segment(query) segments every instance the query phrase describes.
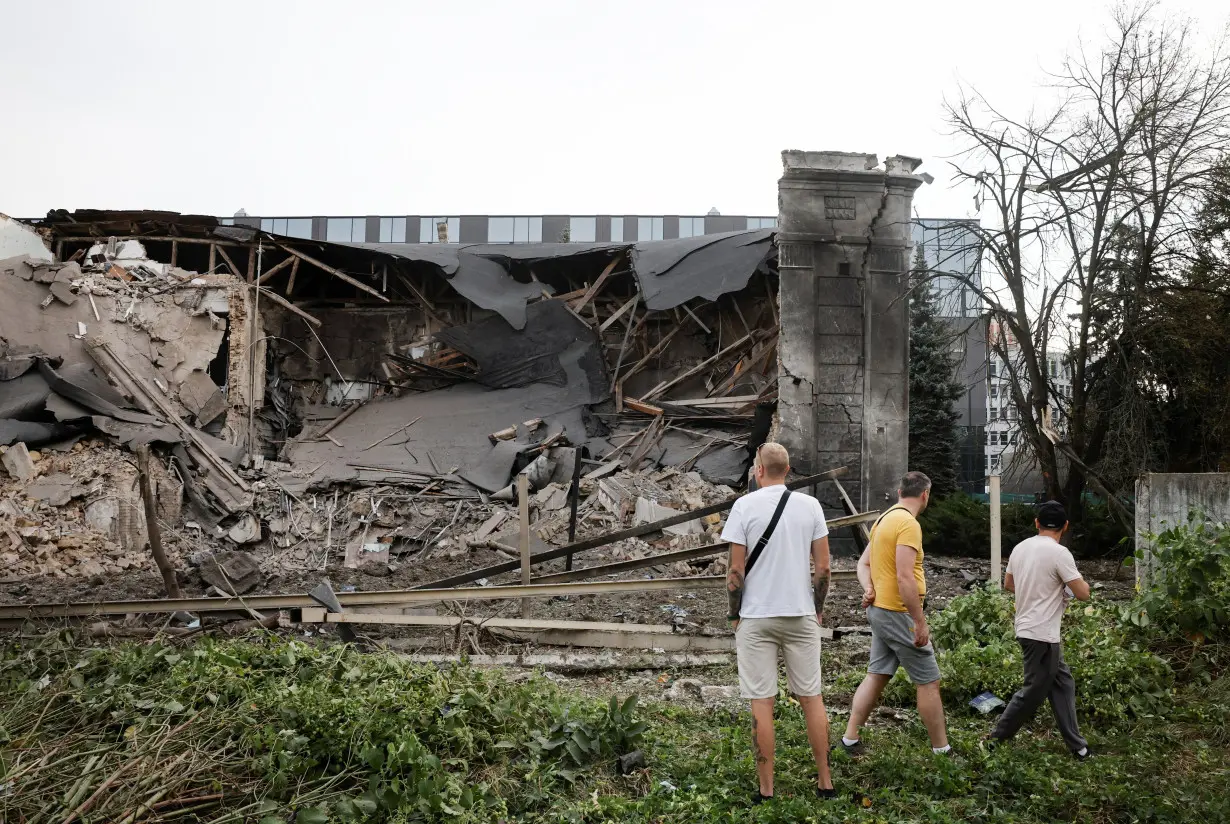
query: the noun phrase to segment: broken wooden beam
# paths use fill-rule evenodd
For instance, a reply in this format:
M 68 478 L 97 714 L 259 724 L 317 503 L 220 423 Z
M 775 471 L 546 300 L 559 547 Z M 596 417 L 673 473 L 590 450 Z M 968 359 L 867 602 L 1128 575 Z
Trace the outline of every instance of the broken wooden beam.
M 391 300 L 378 290 L 331 266 L 287 245 L 278 243 L 278 247 L 310 264 L 386 302 Z
M 292 296 L 296 285 L 296 278 L 301 260 L 295 256 L 285 291 L 287 299 Z
M 534 565 L 564 557 L 571 553 L 578 553 L 631 538 L 639 537 L 672 526 L 701 518 L 707 515 L 729 510 L 741 496 L 736 495 L 724 501 L 657 521 L 596 537 L 572 544 L 538 553 L 531 557 L 531 561 Z M 424 584 L 423 588 L 443 588 L 455 586 L 515 570 L 521 565 L 516 561 L 497 564 Z M 844 476 L 848 471 L 848 467 L 840 467 L 825 472 L 788 482 L 786 486 L 790 489 L 799 489 L 830 479 Z
M 665 432 L 665 417 L 660 415 L 653 418 L 645 429 L 639 443 L 629 459 L 627 470 L 634 473 L 648 454 L 662 438 Z
M 251 488 L 210 447 L 196 430 L 186 424 L 176 413 L 162 393 L 154 391 L 143 378 L 135 372 L 101 339 L 95 338 L 86 344 L 87 351 L 104 372 L 131 397 L 148 414 L 160 416 L 174 426 L 185 436 L 187 449 L 198 464 L 209 468 L 204 474 L 204 485 L 215 495 L 227 515 L 246 509 L 251 505 Z
M 361 407 L 365 401 L 359 400 L 348 406 L 311 438 L 318 439 L 325 436 L 343 422 Z
M 838 479 L 833 479 L 845 510 L 851 516 L 859 514 L 852 500 Z M 857 526 L 856 533 L 862 536 L 862 545 L 865 546 L 870 540 L 870 531 L 865 522 L 859 522 Z
M 618 264 L 623 259 L 624 255 L 622 252 L 613 257 L 594 283 L 576 303 L 572 304 L 571 309 L 575 312 L 579 313 L 594 297 L 605 283 Z
M 269 288 L 261 286 L 258 283 L 255 287 L 259 293 L 263 294 L 270 299 L 279 305 L 302 318 L 306 321 L 316 326 L 322 326 L 322 321 L 309 313 L 301 309 L 288 300 Z
M 731 664 L 731 653 L 652 652 L 622 653 L 612 650 L 604 650 L 600 652 L 583 653 L 572 651 L 557 653 L 530 653 L 497 655 L 413 654 L 403 655 L 404 659 L 414 663 L 442 664 L 463 662 L 470 666 L 495 667 L 522 667 L 577 674 L 621 670 L 671 669 L 708 667 Z M 389 648 L 396 649 L 403 647 L 398 638 L 383 643 Z
M 532 580 L 536 583 L 559 583 L 582 580 L 672 563 L 714 556 L 726 551 L 730 544 L 718 543 L 699 547 L 652 555 L 643 558 L 621 561 L 580 569 L 538 576 Z
M 225 244 L 217 243 L 215 245 L 218 253 L 230 269 L 233 275 L 240 278 L 242 277 L 242 272 L 226 251 Z
M 745 336 L 689 369 L 670 380 L 661 383 L 648 392 L 643 394 L 641 400 L 650 401 L 682 382 L 696 375 L 707 366 L 711 365 L 732 352 L 745 345 L 754 338 L 751 334 Z
M 699 398 L 676 400 L 672 399 L 662 402 L 668 405 L 698 408 L 720 408 L 727 407 L 738 408 L 759 401 L 760 395 L 745 395 L 743 396 Z M 626 399 L 624 405 L 630 405 Z
M 646 556 L 642 558 L 616 562 L 564 572 L 541 575 L 533 579 L 533 583 L 560 583 L 582 580 L 673 563 L 705 558 L 720 554 L 728 550 L 730 543 L 722 542 L 693 548 Z M 833 580 L 857 580 L 856 572 L 852 570 L 835 570 L 831 572 Z M 827 521 L 831 529 L 852 524 L 850 519 L 838 519 Z
M 514 600 L 526 597 L 550 598 L 564 596 L 654 591 L 684 591 L 725 588 L 724 576 L 700 576 L 696 577 L 645 580 L 494 586 L 447 589 L 418 589 L 336 593 L 336 599 L 342 607 L 381 605 L 409 605 L 437 603 L 443 601 L 492 600 Z M 226 598 L 143 599 L 126 601 L 28 604 L 0 604 L 0 620 L 119 615 L 149 613 L 238 611 L 246 608 L 267 611 L 318 606 L 318 602 L 307 594 L 249 595 Z M 513 569 L 521 563 L 514 560 Z
M 259 284 L 263 284 L 270 280 L 276 274 L 286 267 L 292 264 L 297 259 L 293 256 L 289 256 L 282 261 L 272 267 L 259 276 L 256 282 Z
M 624 398 L 624 406 L 634 411 L 653 416 L 659 416 L 663 414 L 664 410 L 660 407 L 646 403 L 638 399 L 632 398 Z
M 640 298 L 639 292 L 631 298 L 605 321 L 600 325 L 598 330 L 600 334 L 604 332 L 628 311 L 632 307 L 636 305 Z M 631 327 L 631 319 L 629 322 L 629 330 Z

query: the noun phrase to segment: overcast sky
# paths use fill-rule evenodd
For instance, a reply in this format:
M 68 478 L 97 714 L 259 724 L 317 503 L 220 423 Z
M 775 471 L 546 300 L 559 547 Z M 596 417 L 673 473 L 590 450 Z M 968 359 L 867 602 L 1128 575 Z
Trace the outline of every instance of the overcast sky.
M 161 209 L 228 216 L 240 208 L 261 215 L 439 214 L 703 214 L 712 206 L 727 214 L 774 214 L 782 148 L 914 154 L 937 179 L 914 199 L 922 216 L 972 216 L 971 193 L 949 188 L 945 159 L 957 149 L 945 133 L 942 104 L 964 82 L 975 85 L 1008 111 L 1024 113 L 1039 96 L 1038 85 L 1079 38 L 1095 39 L 1107 22 L 1107 6 L 1094 0 L 855 2 L 728 0 L 449 2 L 305 0 L 278 2 L 0 0 L 0 213 L 37 217 L 51 208 Z M 1219 0 L 1173 0 L 1162 8 L 1220 25 L 1226 13 Z

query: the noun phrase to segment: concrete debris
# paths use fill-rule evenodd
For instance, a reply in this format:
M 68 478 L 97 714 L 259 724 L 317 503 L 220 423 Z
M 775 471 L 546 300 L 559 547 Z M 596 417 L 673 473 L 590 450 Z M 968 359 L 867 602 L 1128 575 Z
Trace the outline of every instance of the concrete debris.
M 732 702 L 739 699 L 738 687 L 731 685 L 707 685 L 697 679 L 691 678 L 682 678 L 675 681 L 667 691 L 664 696 L 667 700 L 677 702 L 698 702 L 708 706 L 716 706 Z
M 181 403 L 195 417 L 195 425 L 199 428 L 206 427 L 226 412 L 226 402 L 222 391 L 204 371 L 195 370 L 189 373 L 179 387 L 179 395 Z
M 40 235 L 30 227 L 3 214 L 0 214 L 0 273 L 2 275 L 6 259 L 20 257 L 31 260 L 50 261 L 55 259 Z
M 160 525 L 173 564 L 191 555 L 199 581 L 227 592 L 248 592 L 269 580 L 336 571 L 397 578 L 399 585 L 432 579 L 426 564 L 455 572 L 516 557 L 521 526 L 512 490 L 519 473 L 529 479 L 531 546 L 537 552 L 723 501 L 746 475 L 758 423 L 776 404 L 777 312 L 764 297 L 776 291 L 776 245 L 769 230 L 650 244 L 598 244 L 588 249 L 520 247 L 393 250 L 316 243 L 296 250 L 292 239 L 263 236 L 257 229 L 162 213 L 52 212 L 37 231 L 0 220 L 0 443 L 11 439 L 4 461 L 15 512 L 0 511 L 0 545 L 14 574 L 86 577 L 153 569 L 129 446 L 151 443 Z M 716 542 L 723 519 L 715 514 L 595 550 L 585 564 L 639 559 Z M 725 562 L 708 558 L 642 568 L 645 575 L 701 575 Z M 351 293 L 387 302 L 374 326 L 370 307 L 347 304 Z M 70 452 L 38 454 L 63 443 Z
M 249 512 L 243 514 L 227 533 L 227 537 L 239 544 L 249 544 L 261 540 L 261 527 L 260 522 L 254 514 Z
M 485 540 L 509 517 L 509 513 L 504 510 L 498 510 L 490 516 L 474 534 L 474 541 L 477 543 Z
M 27 486 L 25 490 L 26 496 L 35 500 L 42 501 L 56 507 L 62 506 L 69 503 L 72 499 L 85 495 L 85 489 L 77 484 L 75 478 L 63 473 L 55 473 L 41 478 Z
M 41 576 L 90 580 L 154 567 L 145 545 L 144 519 L 136 484 L 136 472 L 123 450 L 93 438 L 79 442 L 65 453 L 28 452 L 40 475 L 37 480 L 0 482 L 0 568 L 9 580 Z M 174 482 L 155 461 L 153 471 L 159 491 L 159 519 L 179 519 Z M 178 536 L 171 536 L 168 555 L 178 559 L 181 545 Z
M 6 448 L 0 460 L 10 477 L 24 482 L 34 477 L 37 471 L 35 462 L 25 444 L 20 442 Z
M 209 554 L 200 560 L 199 567 L 200 576 L 206 583 L 232 595 L 241 595 L 251 591 L 261 584 L 262 576 L 257 558 L 249 552 L 237 551 L 224 551 Z

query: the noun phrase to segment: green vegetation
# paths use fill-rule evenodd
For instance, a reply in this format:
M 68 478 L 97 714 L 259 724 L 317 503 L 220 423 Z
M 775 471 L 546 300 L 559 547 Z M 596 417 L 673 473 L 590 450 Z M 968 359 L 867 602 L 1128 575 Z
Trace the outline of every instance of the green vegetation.
M 1162 631 L 1169 631 L 1199 642 L 1206 640 L 1230 641 L 1230 531 L 1225 524 L 1215 524 L 1193 515 L 1185 526 L 1170 529 L 1153 539 L 1153 566 L 1160 585 L 1142 596 L 1128 616 L 1131 622 L 1142 628 L 1154 624 Z
M 952 350 L 952 342 L 958 333 L 940 318 L 937 292 L 927 278 L 928 270 L 921 245 L 917 249 L 911 274 L 909 364 L 909 447 L 908 464 L 911 469 L 924 472 L 932 481 L 932 495 L 941 498 L 957 493 L 959 447 L 956 426 L 960 416 L 954 410 L 965 390 L 957 375 L 962 361 Z
M 161 643 L 104 649 L 80 649 L 68 633 L 28 646 L 12 642 L 0 648 L 0 821 L 63 823 L 75 809 L 80 822 L 188 821 L 317 824 L 325 822 L 687 822 L 730 821 L 789 822 L 1210 822 L 1230 820 L 1230 685 L 1224 636 L 1230 532 L 1218 526 L 1196 524 L 1158 536 L 1158 556 L 1177 571 L 1169 588 L 1127 604 L 1075 604 L 1065 620 L 1066 656 L 1076 676 L 1082 721 L 1099 757 L 1080 764 L 1068 755 L 1046 711 L 1018 740 L 987 755 L 978 744 L 992 723 L 965 704 L 985 689 L 1007 698 L 1020 682 L 1019 654 L 1011 634 L 1011 600 L 1002 593 L 979 589 L 932 618 L 943 669 L 954 757 L 931 755 L 907 683 L 894 684 L 887 696 L 894 718 L 877 717 L 864 736 L 870 752 L 862 761 L 835 754 L 835 779 L 843 797 L 822 803 L 812 794 L 812 765 L 800 707 L 791 698 L 778 701 L 778 799 L 749 813 L 754 776 L 746 712 L 637 702 L 629 697 L 592 699 L 561 689 L 546 678 L 469 668 L 415 666 L 397 657 L 265 637 L 241 641 L 202 641 L 184 649 Z M 861 674 L 862 658 L 836 645 L 826 649 L 830 704 L 843 705 Z M 618 776 L 616 757 L 643 748 L 648 767 Z

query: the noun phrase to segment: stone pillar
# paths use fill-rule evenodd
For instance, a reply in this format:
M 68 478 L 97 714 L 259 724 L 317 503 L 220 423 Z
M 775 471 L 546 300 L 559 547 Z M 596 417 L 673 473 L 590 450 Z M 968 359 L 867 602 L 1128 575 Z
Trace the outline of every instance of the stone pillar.
M 784 172 L 779 182 L 778 236 L 780 283 L 779 393 L 777 439 L 788 447 L 797 472 L 816 472 L 844 465 L 851 471 L 842 482 L 860 511 L 885 508 L 907 466 L 908 444 L 908 362 L 909 320 L 907 294 L 911 244 L 910 222 L 912 194 L 924 179 L 911 173 L 922 161 L 900 156 L 889 158 L 881 169 L 874 154 L 788 151 L 783 152 Z M 840 504 L 829 489 L 816 490 L 831 509 Z

